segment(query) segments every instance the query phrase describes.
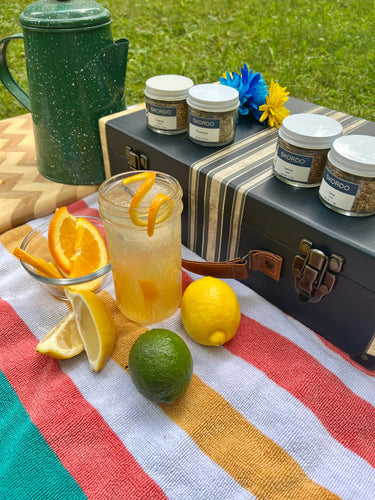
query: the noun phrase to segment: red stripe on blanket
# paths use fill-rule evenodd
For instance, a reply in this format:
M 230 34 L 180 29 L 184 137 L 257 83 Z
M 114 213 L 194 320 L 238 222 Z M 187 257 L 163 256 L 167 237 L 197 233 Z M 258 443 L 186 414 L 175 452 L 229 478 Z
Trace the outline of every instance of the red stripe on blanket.
M 70 213 L 75 216 L 80 215 L 87 216 L 100 217 L 99 212 L 98 210 L 94 208 L 90 208 L 83 200 L 77 200 L 77 201 L 67 206 L 69 213 Z
M 351 358 L 349 354 L 346 353 L 339 348 L 323 337 L 319 336 L 320 340 L 331 350 L 343 358 L 346 362 L 350 364 L 358 370 L 372 377 L 375 377 L 375 373 L 367 369 L 359 364 Z
M 369 403 L 354 393 L 334 374 L 323 366 L 311 355 L 286 338 L 246 316 L 242 315 L 240 326 L 237 335 L 225 345 L 228 350 L 264 372 L 267 376 L 299 400 L 315 414 L 334 438 L 348 448 L 375 466 L 375 408 Z M 319 380 L 319 384 L 315 384 L 315 380 Z
M 1 350 L 0 367 L 17 394 L 32 420 L 65 467 L 90 499 L 102 498 L 103 494 L 112 499 L 162 499 L 166 498 L 159 486 L 147 475 L 121 441 L 106 423 L 98 412 L 87 402 L 69 377 L 63 373 L 57 361 L 35 352 L 37 341 L 27 326 L 8 303 L 0 299 L 0 323 L 1 327 L 0 346 Z
M 299 400 L 314 413 L 333 437 L 342 444 L 375 466 L 375 408 L 369 403 L 354 393 L 334 374 L 323 366 L 315 358 L 288 339 L 248 317 L 242 314 L 239 329 L 235 337 L 223 346 L 229 351 L 257 368 Z M 184 272 L 183 277 L 183 290 L 194 280 Z M 319 380 L 319 384 L 315 384 L 315 380 Z

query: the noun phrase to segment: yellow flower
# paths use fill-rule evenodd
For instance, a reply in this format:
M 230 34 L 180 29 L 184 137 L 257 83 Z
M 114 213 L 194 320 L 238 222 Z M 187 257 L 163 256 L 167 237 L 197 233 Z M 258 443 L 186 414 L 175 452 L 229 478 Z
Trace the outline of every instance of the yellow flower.
M 271 83 L 268 96 L 266 96 L 266 104 L 259 106 L 259 110 L 264 112 L 258 121 L 262 122 L 268 118 L 268 126 L 279 128 L 284 118 L 289 115 L 290 111 L 286 109 L 283 105 L 288 99 L 289 92 L 286 92 L 286 87 L 281 87 L 278 83 L 271 80 Z

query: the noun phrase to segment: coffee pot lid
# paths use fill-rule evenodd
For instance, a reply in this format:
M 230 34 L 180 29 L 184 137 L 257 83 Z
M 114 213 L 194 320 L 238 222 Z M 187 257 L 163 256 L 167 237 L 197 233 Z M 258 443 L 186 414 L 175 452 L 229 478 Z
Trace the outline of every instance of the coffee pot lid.
M 105 24 L 111 21 L 110 12 L 94 0 L 39 0 L 26 7 L 24 11 L 19 15 L 19 20 L 22 27 L 30 27 L 43 29 L 47 28 L 54 29 L 80 28 Z

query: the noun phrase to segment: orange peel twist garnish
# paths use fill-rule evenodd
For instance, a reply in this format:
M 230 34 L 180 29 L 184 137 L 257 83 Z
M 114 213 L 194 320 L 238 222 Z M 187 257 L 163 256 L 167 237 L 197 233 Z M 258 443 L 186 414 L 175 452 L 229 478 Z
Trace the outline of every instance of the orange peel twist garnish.
M 44 259 L 35 257 L 28 253 L 18 247 L 16 247 L 13 252 L 14 256 L 30 265 L 36 269 L 42 275 L 50 278 L 61 279 L 63 276 L 53 264 L 47 263 Z
M 135 225 L 145 227 L 147 226 L 147 233 L 150 238 L 154 233 L 155 224 L 165 221 L 170 215 L 173 209 L 173 200 L 167 195 L 163 193 L 157 194 L 153 199 L 150 205 L 147 222 L 142 221 L 137 214 L 137 210 L 145 196 L 153 186 L 156 176 L 156 172 L 144 172 L 128 177 L 122 180 L 123 185 L 126 186 L 131 183 L 142 180 L 144 181 L 134 194 L 130 203 L 129 214 L 132 221 Z M 158 214 L 161 207 L 169 201 L 165 212 L 158 219 Z
M 155 196 L 150 205 L 147 224 L 147 232 L 149 237 L 153 236 L 156 219 L 158 223 L 162 222 L 167 219 L 170 215 L 173 209 L 173 201 L 167 194 L 160 193 Z M 158 213 L 161 206 L 167 202 L 169 202 L 167 208 L 166 212 L 158 219 L 157 218 Z

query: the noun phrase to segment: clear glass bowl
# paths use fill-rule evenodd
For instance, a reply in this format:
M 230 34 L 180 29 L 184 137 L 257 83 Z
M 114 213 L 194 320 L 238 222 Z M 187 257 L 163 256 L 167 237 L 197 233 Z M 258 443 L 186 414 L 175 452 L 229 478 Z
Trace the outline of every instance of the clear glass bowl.
M 102 290 L 111 281 L 111 265 L 109 262 L 107 265 L 91 274 L 75 278 L 56 279 L 47 277 L 40 274 L 30 265 L 22 261 L 20 261 L 25 270 L 43 287 L 57 299 L 67 300 L 64 289 L 64 287 L 73 287 L 74 290 L 90 289 L 95 292 Z M 20 248 L 36 257 L 42 258 L 48 262 L 53 262 L 48 247 L 48 234 L 49 222 L 36 228 L 27 235 L 21 244 Z M 105 239 L 104 226 L 103 221 L 99 218 L 84 215 L 76 217 L 83 217 L 96 227 Z

